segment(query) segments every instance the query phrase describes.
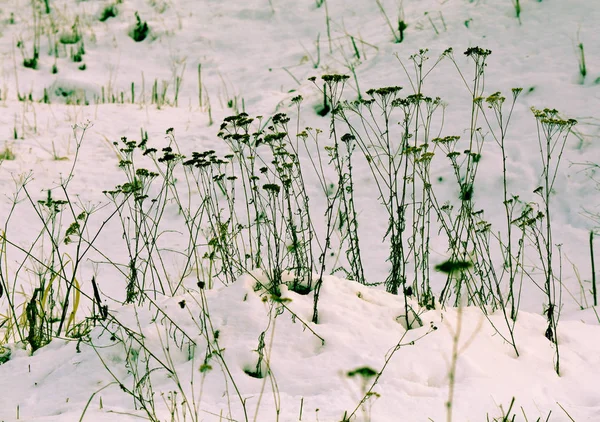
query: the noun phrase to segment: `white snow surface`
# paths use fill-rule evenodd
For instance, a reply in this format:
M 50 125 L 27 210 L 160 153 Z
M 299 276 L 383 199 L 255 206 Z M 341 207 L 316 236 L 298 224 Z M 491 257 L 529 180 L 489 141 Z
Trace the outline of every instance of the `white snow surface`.
M 340 421 L 352 413 L 352 421 L 470 421 L 501 420 L 511 403 L 515 421 L 600 421 L 600 309 L 591 306 L 589 233 L 597 223 L 586 212 L 599 213 L 600 196 L 592 174 L 581 163 L 600 162 L 600 2 L 591 0 L 520 0 L 521 23 L 510 0 L 413 0 L 380 2 L 394 23 L 401 9 L 407 26 L 403 43 L 395 43 L 376 0 L 326 0 L 319 8 L 314 0 L 124 0 L 115 4 L 119 15 L 100 23 L 100 11 L 113 2 L 101 0 L 49 0 L 51 15 L 43 15 L 42 25 L 56 25 L 55 38 L 70 31 L 76 18 L 85 44 L 83 62 L 72 62 L 68 44 L 55 56 L 50 51 L 51 37 L 41 36 L 38 70 L 24 68 L 22 52 L 30 56 L 35 34 L 32 6 L 43 7 L 42 1 L 9 0 L 0 3 L 0 149 L 10 148 L 16 158 L 0 163 L 0 225 L 8 219 L 18 182 L 29 176 L 28 191 L 34 201 L 46 199 L 46 189 L 56 188 L 74 167 L 68 191 L 73 204 L 98 207 L 89 229 L 93 234 L 112 211 L 103 192 L 125 182 L 113 143 L 124 137 L 139 140 L 141 130 L 148 132 L 149 144 L 160 149 L 170 143 L 164 132 L 170 127 L 183 154 L 210 149 L 226 154 L 226 145 L 216 136 L 223 118 L 242 110 L 253 116 L 285 112 L 297 119 L 292 97 L 304 96 L 299 125 L 329 130 L 329 120 L 314 113 L 323 96 L 307 78 L 331 73 L 350 74 L 348 60 L 355 64 L 360 90 L 397 85 L 413 93 L 400 61 L 410 68 L 409 56 L 428 48 L 428 67 L 450 46 L 469 84 L 473 63 L 461 53 L 473 45 L 491 50 L 485 76 L 485 95 L 518 87 L 525 88 L 515 107 L 507 140 L 509 191 L 530 202 L 542 178 L 536 124 L 529 107 L 558 109 L 562 116 L 580 121 L 567 141 L 552 198 L 554 240 L 560 247 L 563 288 L 558 336 L 562 374 L 555 374 L 555 348 L 545 337 L 544 295 L 532 280 L 524 279 L 521 308 L 514 332 L 520 356 L 492 327 L 507 335 L 501 311 L 487 316 L 477 307 L 422 309 L 410 299 L 423 327 L 406 330 L 404 298 L 328 274 L 321 291 L 319 324 L 311 324 L 313 295 L 300 295 L 281 286 L 286 309 L 255 288 L 255 279 L 247 274 L 232 284 L 200 291 L 190 276 L 176 296 L 155 299 L 164 315 L 146 306 L 123 305 L 126 278 L 105 260 L 127 263 L 120 224 L 113 221 L 103 228 L 94 245 L 105 257 L 91 251 L 77 271 L 82 291 L 92 295 L 91 278 L 95 276 L 110 311 L 122 322 L 141 331 L 154 356 L 172 368 L 173 374 L 161 369 L 150 374 L 157 416 L 160 421 Z M 33 353 L 20 343 L 0 344 L 11 351 L 11 359 L 0 365 L 0 421 L 133 421 L 148 417 L 118 385 L 131 389 L 135 382 L 123 345 L 115 344 L 108 331 L 97 325 L 83 341 L 59 338 Z M 387 243 L 382 241 L 388 222 L 365 163 L 357 164 L 357 199 L 363 255 L 368 281 L 381 283 L 389 271 Z M 470 94 L 454 65 L 445 59 L 426 77 L 424 94 L 441 98 L 447 105 L 441 135 L 466 135 L 469 128 Z M 475 193 L 477 204 L 492 224 L 503 224 L 500 148 L 490 139 L 483 152 Z M 15 245 L 28 249 L 43 226 L 23 191 L 4 234 Z M 186 246 L 180 238 L 180 214 L 175 203 L 165 209 L 163 247 L 179 251 Z M 208 309 L 226 367 L 214 356 L 205 362 L 213 369 L 200 371 L 207 353 L 206 328 L 201 317 Z M 445 165 L 431 169 L 442 200 L 457 197 L 451 166 Z M 263 331 L 272 378 L 255 379 L 244 372 L 256 365 L 259 337 Z M 21 305 L 33 292 L 36 264 L 29 259 L 16 280 Z M 176 395 L 178 410 L 173 417 L 166 406 L 179 382 L 198 413 L 184 415 L 181 392 Z M 4 273 L 14 275 L 24 255 L 13 245 L 1 254 Z M 366 366 L 382 373 L 363 406 L 361 399 L 373 383 L 347 373 Z M 150 36 L 139 44 L 128 37 L 137 13 L 150 27 Z M 431 266 L 444 261 L 448 247 L 432 234 Z M 165 267 L 175 280 L 183 272 L 181 258 L 169 253 Z M 325 206 L 315 177 L 306 181 L 321 216 Z M 172 104 L 152 105 L 151 94 L 155 79 Z M 61 92 L 78 92 L 89 104 L 68 104 Z M 579 44 L 584 45 L 587 76 L 582 79 L 578 70 Z M 98 104 L 101 95 L 120 97 L 122 91 L 125 104 Z M 346 85 L 345 99 L 356 100 L 357 90 L 353 76 Z M 92 302 L 82 296 L 78 318 L 92 312 Z M 198 64 L 202 65 L 203 106 L 198 105 Z M 437 295 L 444 277 L 431 272 Z M 361 60 L 355 60 L 350 34 L 360 48 Z M 0 298 L 0 314 L 8 311 L 5 295 Z M 177 77 L 180 81 L 177 105 L 173 104 Z M 331 51 L 327 34 L 326 5 L 331 35 Z M 446 406 L 453 385 L 452 411 Z M 77 158 L 75 144 L 84 135 Z M 30 96 L 34 101 L 19 101 L 18 96 Z M 41 102 L 46 90 L 51 104 Z M 453 350 L 456 367 L 452 381 Z M 205 99 L 210 98 L 211 118 Z

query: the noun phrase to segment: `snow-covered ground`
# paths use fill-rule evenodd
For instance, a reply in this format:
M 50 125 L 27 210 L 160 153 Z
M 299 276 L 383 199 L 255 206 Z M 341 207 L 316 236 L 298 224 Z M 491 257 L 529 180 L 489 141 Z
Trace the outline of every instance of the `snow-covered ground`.
M 11 0 L 0 4 L 0 154 L 4 159 L 0 164 L 0 275 L 0 356 L 11 356 L 0 368 L 0 421 L 130 421 L 155 415 L 160 421 L 374 421 L 484 421 L 600 421 L 600 309 L 592 306 L 589 232 L 598 226 L 600 195 L 590 163 L 600 164 L 600 4 L 596 1 L 516 0 L 258 0 L 238 1 L 200 0 Z M 181 286 L 173 295 L 149 295 L 153 301 L 123 305 L 128 279 L 127 216 L 123 227 L 107 192 L 128 181 L 118 162 L 123 156 L 121 137 L 139 142 L 146 132 L 149 146 L 159 149 L 171 145 L 189 158 L 193 151 L 215 150 L 219 156 L 231 152 L 217 134 L 224 117 L 242 112 L 267 118 L 282 111 L 291 117 L 290 128 L 318 127 L 326 140 L 331 120 L 316 113 L 324 95 L 307 78 L 327 74 L 349 74 L 342 97 L 352 101 L 372 87 L 403 86 L 400 96 L 414 94 L 413 54 L 428 48 L 425 73 L 450 46 L 456 65 L 447 56 L 426 75 L 422 93 L 443 100 L 445 110 L 432 121 L 433 136 L 459 135 L 468 140 L 472 101 L 473 61 L 462 52 L 475 45 L 492 51 L 485 70 L 485 97 L 501 90 L 510 104 L 512 87 L 523 88 L 512 113 L 506 143 L 508 192 L 526 202 L 541 202 L 533 191 L 543 183 L 536 120 L 530 109 L 557 108 L 561 117 L 579 120 L 569 135 L 550 197 L 557 293 L 560 376 L 555 372 L 556 348 L 544 335 L 548 326 L 542 266 L 529 239 L 524 266 L 531 278 L 524 276 L 513 346 L 509 344 L 505 316 L 499 311 L 485 315 L 478 306 L 420 308 L 414 297 L 407 301 L 421 325 L 406 331 L 406 305 L 403 295 L 389 295 L 381 284 L 389 273 L 388 241 L 382 241 L 389 222 L 365 160 L 356 159 L 354 172 L 358 229 L 366 278 L 372 287 L 326 274 L 320 293 L 318 324 L 312 323 L 314 293 L 300 295 L 283 286 L 277 299 L 255 285 L 262 275 L 245 275 L 227 286 L 212 279 L 202 291 L 195 283 L 202 269 L 186 267 L 183 255 L 189 243 L 180 208 L 172 198 L 164 203 L 159 233 L 161 262 L 152 262 L 152 281 Z M 45 279 L 37 306 L 48 306 L 48 296 L 63 297 L 68 285 L 60 274 L 72 274 L 75 261 L 75 285 L 69 292 L 70 329 L 98 311 L 91 281 L 93 277 L 110 318 L 87 324 L 92 331 L 60 336 L 32 354 L 27 341 L 27 308 L 41 279 Z M 482 117 L 478 120 L 485 138 L 473 199 L 497 233 L 505 230 L 501 153 Z M 52 262 L 52 245 L 36 210 L 50 188 L 53 198 L 72 202 L 58 216 L 56 228 L 59 233 L 61 262 Z M 432 164 L 431 177 L 439 202 L 456 199 L 459 191 L 449 161 L 442 156 Z M 438 297 L 446 278 L 433 267 L 448 259 L 448 242 L 434 229 L 429 247 L 432 290 Z M 326 202 L 316 175 L 306 171 L 304 182 L 314 208 L 312 219 L 317 232 L 323 233 Z M 93 249 L 64 243 L 64 232 L 85 209 L 87 239 L 93 239 Z M 171 182 L 183 191 L 181 202 L 199 208 L 200 194 L 184 185 L 185 174 L 178 168 Z M 137 15 L 150 29 L 141 43 L 131 39 Z M 269 369 L 266 378 L 251 377 L 261 352 Z M 345 262 L 345 253 L 334 248 L 326 273 Z M 399 15 L 407 25 L 402 43 L 396 43 L 386 18 L 397 35 Z M 311 145 L 300 155 L 316 157 L 319 146 Z M 152 171 L 153 162 L 141 155 L 135 159 Z M 40 49 L 35 69 L 30 68 L 35 45 Z M 328 182 L 337 182 L 331 167 L 324 171 Z M 291 98 L 302 94 L 300 113 Z M 156 185 L 148 193 L 151 198 L 163 194 Z M 140 410 L 140 400 L 156 407 Z M 581 76 L 583 50 L 586 74 Z M 596 246 L 596 273 L 600 264 Z

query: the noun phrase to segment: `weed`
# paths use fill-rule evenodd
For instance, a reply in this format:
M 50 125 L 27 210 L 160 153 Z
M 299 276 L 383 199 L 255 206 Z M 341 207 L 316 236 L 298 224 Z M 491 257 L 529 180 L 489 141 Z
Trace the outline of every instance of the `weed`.
M 550 198 L 553 190 L 566 141 L 571 129 L 577 122 L 573 119 L 566 120 L 559 117 L 557 109 L 546 109 L 540 110 L 531 108 L 537 122 L 538 134 L 538 140 L 542 165 L 542 185 L 533 191 L 541 198 L 543 211 L 539 212 L 531 226 L 531 234 L 541 261 L 545 278 L 544 289 L 548 302 L 544 312 L 547 318 L 548 326 L 545 335 L 555 345 L 555 372 L 560 375 L 560 360 L 557 333 L 557 326 L 560 315 L 560 305 L 561 292 L 557 291 L 556 282 L 555 265 L 553 261 L 553 256 L 555 244 L 553 239 L 552 232 Z
M 520 0 L 512 0 L 513 5 L 515 13 L 515 16 L 520 24 L 522 23 L 521 20 L 521 7 Z
M 148 25 L 146 21 L 142 21 L 140 17 L 138 12 L 135 12 L 135 16 L 136 22 L 133 27 L 129 34 L 132 39 L 136 42 L 140 42 L 145 40 L 148 35 L 150 30 Z
M 303 46 L 304 52 L 305 50 L 306 56 L 311 62 L 313 66 L 315 69 L 319 67 L 321 58 L 320 43 L 320 33 L 318 33 L 317 36 L 315 43 L 316 53 L 316 58 L 314 58 L 312 54 Z
M 0 364 L 2 364 L 7 362 L 10 360 L 12 352 L 11 351 L 8 347 L 0 346 Z
M 81 39 L 81 34 L 79 30 L 79 18 L 77 17 L 71 29 L 71 33 L 65 33 L 61 34 L 59 38 L 59 42 L 63 44 L 77 44 Z
M 111 18 L 117 17 L 118 15 L 118 10 L 117 5 L 114 3 L 106 6 L 100 11 L 99 18 L 98 16 L 99 21 L 104 22 Z
M 404 32 L 408 27 L 405 22 L 404 18 L 402 17 L 403 13 L 401 12 L 398 19 L 397 30 L 393 26 L 389 17 L 381 1 L 382 0 L 376 0 L 376 3 L 390 30 L 393 36 L 395 43 L 401 43 L 404 39 Z
M 319 116 L 324 117 L 329 113 L 331 109 L 328 103 L 327 90 L 327 86 L 325 83 L 323 86 L 323 101 L 321 105 L 320 105 L 316 108 L 316 112 Z
M 75 51 L 74 49 L 71 49 L 71 60 L 75 63 L 81 63 L 83 60 L 83 55 L 80 50 Z
M 593 305 L 596 306 L 598 305 L 597 291 L 596 274 L 595 262 L 594 253 L 594 230 L 590 231 L 589 242 L 590 247 L 591 267 L 592 291 Z
M 35 70 L 38 68 L 38 58 L 34 56 L 35 57 L 28 58 L 24 58 L 23 61 L 23 65 L 25 68 L 29 68 Z
M 398 22 L 398 35 L 397 42 L 400 43 L 404 40 L 405 36 L 405 32 L 408 27 L 408 26 L 403 19 L 399 19 Z
M 11 147 L 7 144 L 6 144 L 4 149 L 0 154 L 0 162 L 6 160 L 15 160 L 16 156 L 14 152 Z
M 581 82 L 583 84 L 587 75 L 587 68 L 585 58 L 584 48 L 583 43 L 580 42 L 577 47 L 578 49 L 578 65 Z

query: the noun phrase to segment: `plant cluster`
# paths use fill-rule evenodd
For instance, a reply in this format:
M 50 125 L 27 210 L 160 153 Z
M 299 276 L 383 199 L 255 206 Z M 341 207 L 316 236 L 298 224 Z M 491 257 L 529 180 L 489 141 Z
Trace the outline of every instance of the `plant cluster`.
M 125 138 L 113 143 L 124 182 L 106 191 L 105 218 L 98 224 L 91 221 L 101 206 L 82 206 L 69 191 L 77 156 L 69 176 L 40 200 L 28 190 L 29 177 L 18 183 L 13 205 L 0 236 L 0 295 L 9 307 L 2 319 L 2 344 L 19 341 L 35 351 L 57 336 L 74 338 L 94 348 L 115 382 L 151 420 L 159 420 L 153 378 L 161 371 L 173 381 L 173 390 L 163 401 L 173 414 L 181 412 L 196 422 L 203 388 L 193 381 L 185 385 L 172 357 L 175 353 L 199 364 L 203 381 L 215 364 L 221 369 L 228 394 L 241 410 L 235 418 L 250 421 L 249 406 L 238 388 L 211 317 L 206 291 L 248 277 L 267 308 L 268 323 L 258 337 L 254 363 L 243 369 L 247 375 L 262 380 L 261 398 L 268 382 L 279 413 L 277 381 L 269 366 L 277 318 L 285 314 L 325 345 L 327 340 L 318 334 L 322 288 L 329 274 L 342 273 L 346 279 L 366 285 L 382 284 L 388 293 L 402 297 L 406 330 L 379 370 L 364 366 L 347 373 L 347 377 L 361 379 L 361 399 L 354 410 L 342 416 L 346 422 L 362 411 L 367 421 L 371 401 L 378 398 L 374 388 L 394 355 L 404 345 L 407 331 L 423 326 L 419 314 L 440 307 L 472 305 L 479 307 L 498 334 L 519 355 L 515 331 L 523 281 L 537 278 L 525 264 L 525 254 L 543 271 L 544 313 L 549 324 L 544 334 L 554 347 L 555 372 L 561 372 L 557 332 L 561 305 L 561 273 L 552 228 L 552 193 L 567 139 L 575 120 L 561 118 L 556 109 L 533 110 L 540 152 L 541 185 L 533 190 L 532 198 L 522 199 L 511 193 L 507 177 L 509 126 L 521 88 L 512 89 L 509 95 L 485 92 L 485 68 L 491 51 L 474 46 L 465 52 L 472 64 L 470 75 L 465 74 L 449 48 L 430 66 L 426 49 L 399 63 L 409 79 L 412 93 L 398 86 L 370 89 L 353 102 L 343 96 L 349 75 L 331 74 L 311 79 L 324 99 L 319 114 L 328 121 L 329 131 L 300 126 L 303 100 L 299 95 L 290 100 L 295 117 L 283 113 L 253 117 L 242 111 L 225 118 L 216 135 L 228 148 L 222 155 L 213 150 L 183 153 L 172 129 L 166 131 L 166 146 L 155 149 L 142 129 L 139 141 Z M 360 239 L 361 196 L 357 195 L 356 163 L 366 166 L 387 220 L 383 241 L 388 247 L 387 278 L 379 283 L 370 281 Z M 440 98 L 426 95 L 426 79 L 443 59 L 454 64 L 471 97 L 467 136 L 444 133 L 445 102 Z M 491 138 L 501 152 L 503 189 L 496 202 L 504 211 L 503 227 L 493 227 L 477 204 L 477 173 Z M 95 255 L 95 268 L 116 271 L 123 283 L 123 304 L 129 304 L 136 316 L 133 323 L 111 311 L 101 293 L 101 277 L 92 277 L 93 294 L 86 294 L 78 275 L 87 255 Z M 20 200 L 25 198 L 41 224 L 40 233 L 28 248 L 13 242 L 9 223 Z M 431 172 L 434 167 L 448 166 L 455 179 L 455 197 L 444 202 Z M 106 226 L 116 224 L 122 240 L 118 255 L 98 249 L 97 240 Z M 179 308 L 187 311 L 196 334 L 181 326 L 160 302 L 163 297 L 181 297 Z M 293 310 L 285 290 L 312 297 L 312 318 L 306 321 Z M 103 350 L 114 347 L 124 352 L 127 380 L 111 370 Z M 20 303 L 16 281 L 26 268 L 36 276 L 35 287 Z M 434 267 L 431 257 L 431 240 L 436 234 L 445 240 L 447 260 Z M 159 329 L 158 341 L 153 341 L 139 318 L 149 308 Z M 22 258 L 18 269 L 8 271 L 8 249 L 17 251 Z M 76 319 L 82 299 L 92 305 L 91 315 Z M 176 229 L 164 217 L 175 208 L 179 217 Z M 503 315 L 504 326 L 498 326 L 490 317 L 495 311 Z M 173 250 L 168 240 L 175 232 L 181 249 Z M 90 332 L 94 326 L 110 335 L 101 339 Z M 318 193 L 308 190 L 309 179 L 317 179 Z M 441 272 L 445 282 L 437 286 L 433 270 Z M 80 42 L 76 24 L 68 41 Z M 167 263 L 177 262 L 181 271 L 175 276 Z M 79 152 L 87 125 L 76 136 Z M 433 323 L 419 338 L 437 330 Z M 451 419 L 452 383 L 447 407 Z M 139 28 L 149 29 L 136 13 Z M 455 329 L 456 348 L 461 326 Z M 318 194 L 324 201 L 312 201 Z

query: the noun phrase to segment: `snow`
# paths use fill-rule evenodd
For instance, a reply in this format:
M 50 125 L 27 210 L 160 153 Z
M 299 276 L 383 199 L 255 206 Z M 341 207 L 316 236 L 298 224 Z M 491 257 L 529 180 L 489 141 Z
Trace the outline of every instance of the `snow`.
M 95 206 L 87 233 L 101 232 L 75 274 L 83 292 L 77 320 L 92 314 L 92 276 L 97 282 L 112 318 L 141 333 L 152 358 L 139 349 L 139 340 L 112 324 L 96 325 L 82 341 L 61 336 L 35 352 L 13 338 L 4 340 L 7 325 L 0 325 L 0 363 L 8 348 L 11 358 L 0 366 L 0 421 L 128 421 L 148 417 L 121 387 L 151 386 L 159 421 L 339 421 L 352 413 L 353 421 L 445 421 L 501 420 L 514 398 L 510 414 L 517 421 L 600 421 L 600 309 L 591 306 L 589 232 L 599 223 L 584 212 L 598 213 L 600 204 L 597 186 L 581 163 L 599 162 L 600 40 L 597 34 L 600 4 L 593 1 L 521 0 L 520 24 L 510 0 L 381 1 L 393 23 L 401 7 L 407 27 L 404 42 L 396 44 L 376 1 L 327 0 L 318 8 L 319 1 L 267 0 L 125 0 L 116 3 L 119 16 L 100 22 L 97 18 L 110 1 L 49 0 L 51 15 L 43 14 L 38 70 L 24 68 L 19 43 L 31 57 L 35 28 L 32 5 L 43 8 L 43 1 L 11 0 L 0 5 L 0 149 L 11 148 L 16 159 L 0 162 L 0 223 L 9 222 L 1 231 L 12 243 L 0 252 L 0 271 L 16 294 L 19 316 L 37 284 L 39 264 L 23 255 L 44 228 L 23 190 L 12 214 L 12 199 L 24 179 L 33 202 L 45 199 L 50 187 L 54 198 L 64 198 L 59 184 L 73 171 L 67 190 L 77 212 Z M 304 96 L 299 124 L 328 131 L 330 119 L 315 114 L 323 96 L 307 78 L 331 73 L 351 74 L 347 63 L 353 64 L 363 97 L 367 89 L 395 85 L 404 86 L 403 96 L 413 92 L 400 62 L 412 70 L 409 56 L 427 47 L 427 70 L 449 46 L 468 84 L 472 79 L 472 62 L 461 53 L 473 45 L 491 50 L 485 76 L 485 95 L 525 88 L 514 109 L 507 138 L 508 190 L 526 202 L 539 199 L 532 192 L 542 181 L 535 119 L 529 108 L 557 108 L 563 116 L 580 121 L 567 142 L 552 197 L 553 240 L 560 245 L 562 292 L 558 333 L 561 373 L 555 374 L 555 347 L 546 337 L 545 296 L 532 280 L 524 279 L 521 307 L 514 330 L 519 355 L 502 337 L 508 336 L 502 311 L 486 315 L 477 307 L 423 309 L 411 298 L 411 326 L 417 319 L 421 326 L 406 331 L 405 298 L 386 293 L 382 286 L 369 287 L 331 275 L 325 276 L 319 304 L 319 324 L 312 323 L 313 294 L 301 295 L 281 286 L 283 300 L 273 300 L 256 282 L 266 282 L 262 274 L 246 274 L 227 287 L 215 280 L 211 289 L 198 289 L 194 274 L 184 274 L 184 259 L 177 253 L 188 246 L 178 206 L 167 202 L 160 231 L 165 262 L 159 277 L 184 284 L 174 297 L 157 295 L 156 306 L 124 304 L 126 275 L 105 261 L 129 262 L 120 224 L 114 220 L 102 226 L 114 209 L 103 192 L 126 182 L 115 143 L 124 137 L 138 141 L 145 130 L 150 145 L 159 149 L 170 144 L 169 127 L 183 154 L 210 149 L 227 154 L 226 144 L 216 136 L 223 118 L 238 111 L 267 117 L 282 111 L 297 119 L 292 97 Z M 381 283 L 388 274 L 387 214 L 380 204 L 366 163 L 357 162 L 356 196 L 360 239 L 368 282 Z M 443 135 L 468 136 L 471 96 L 454 65 L 446 58 L 425 79 L 424 93 L 447 103 L 443 122 L 438 118 L 432 126 Z M 503 227 L 501 150 L 490 138 L 484 149 L 475 192 L 476 204 L 495 227 Z M 59 44 L 58 58 L 49 50 L 60 33 L 69 33 L 76 19 L 86 48 L 82 63 L 69 59 L 71 45 Z M 431 169 L 441 201 L 456 198 L 458 190 L 451 167 L 443 159 Z M 307 187 L 319 218 L 327 207 L 316 177 L 307 173 Z M 256 379 L 245 373 L 256 369 L 261 332 L 271 376 Z M 137 13 L 151 27 L 148 38 L 138 44 L 128 37 Z M 447 259 L 447 243 L 432 233 L 431 267 Z M 161 91 L 165 85 L 167 102 L 159 107 L 151 101 L 154 80 Z M 543 285 L 543 276 L 532 252 L 527 262 L 538 285 Z M 348 373 L 367 366 L 382 374 L 377 380 Z M 587 76 L 582 80 L 578 68 L 579 43 L 584 45 Z M 358 98 L 353 76 L 343 92 L 349 101 Z M 0 299 L 0 324 L 10 312 L 6 292 Z M 446 277 L 432 271 L 432 285 L 438 295 Z M 50 244 L 34 244 L 35 256 L 48 257 Z M 124 99 L 124 104 L 98 103 L 102 95 Z M 71 267 L 76 252 L 73 245 L 62 245 Z M 197 86 L 200 63 L 203 90 L 202 107 Z M 350 35 L 355 39 L 362 57 L 355 60 Z M 86 101 L 71 105 L 64 92 Z M 169 396 L 178 404 L 174 416 L 169 412 Z M 324 222 L 313 216 L 317 231 L 324 231 Z M 73 219 L 62 215 L 63 233 Z M 451 413 L 445 406 L 453 387 Z M 198 409 L 192 416 L 183 401 Z M 46 89 L 51 104 L 41 102 Z M 30 96 L 35 101 L 19 101 L 18 96 Z M 328 12 L 332 47 L 327 37 Z M 153 370 L 148 382 L 146 362 Z M 188 199 L 197 207 L 197 194 Z M 119 338 L 132 347 L 128 353 Z M 371 387 L 373 394 L 360 403 Z

